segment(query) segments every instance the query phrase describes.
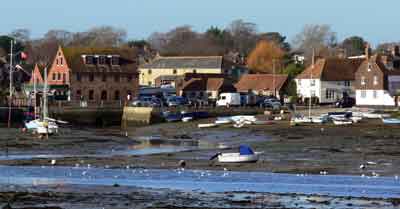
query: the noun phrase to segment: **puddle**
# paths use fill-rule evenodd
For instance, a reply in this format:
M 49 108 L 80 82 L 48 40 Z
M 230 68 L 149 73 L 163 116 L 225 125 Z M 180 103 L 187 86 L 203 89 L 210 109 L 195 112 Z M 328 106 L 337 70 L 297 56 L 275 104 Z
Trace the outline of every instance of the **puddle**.
M 28 186 L 37 185 L 61 185 L 66 184 L 91 186 L 89 185 L 104 186 L 110 186 L 117 184 L 124 186 L 131 186 L 149 188 L 164 188 L 188 191 L 221 192 L 258 192 L 281 193 L 316 194 L 323 195 L 380 198 L 385 198 L 398 197 L 400 194 L 400 181 L 390 177 L 370 178 L 364 178 L 357 176 L 334 175 L 336 176 L 311 175 L 301 176 L 289 174 L 279 174 L 256 172 L 237 172 L 215 171 L 191 170 L 171 170 L 149 169 L 113 169 L 91 168 L 53 167 L 38 167 L 32 166 L 24 167 L 0 166 L 0 183 L 5 184 L 24 185 Z

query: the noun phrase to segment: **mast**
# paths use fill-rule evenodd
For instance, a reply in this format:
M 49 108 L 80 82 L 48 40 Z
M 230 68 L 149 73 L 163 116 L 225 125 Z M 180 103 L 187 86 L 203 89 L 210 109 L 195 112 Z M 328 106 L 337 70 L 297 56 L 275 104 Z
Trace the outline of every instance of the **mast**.
M 47 121 L 46 120 L 48 114 L 47 105 L 47 65 L 44 69 L 44 79 L 43 96 L 43 121 Z
M 313 77 L 312 74 L 314 69 L 315 61 L 315 51 L 313 47 L 312 62 L 312 63 L 310 75 L 310 91 L 309 106 L 309 118 L 311 118 L 311 112 L 312 100 L 311 102 L 312 98 L 312 81 Z
M 11 128 L 11 118 L 12 106 L 13 88 L 12 89 L 13 85 L 12 83 L 13 79 L 13 60 L 13 48 L 14 40 L 13 38 L 10 42 L 10 59 L 9 76 L 9 106 L 8 123 L 8 128 Z
M 36 118 L 37 111 L 36 107 L 36 103 L 37 105 L 36 100 L 36 96 L 37 92 L 36 85 L 37 85 L 36 83 L 35 72 L 33 73 L 33 77 L 34 83 L 33 81 L 34 87 L 34 95 L 33 97 L 34 101 L 33 106 L 34 104 L 34 121 Z
M 273 64 L 272 62 L 273 66 L 273 92 L 274 90 L 273 94 L 275 98 L 276 97 L 276 93 L 275 82 L 275 59 L 273 59 Z

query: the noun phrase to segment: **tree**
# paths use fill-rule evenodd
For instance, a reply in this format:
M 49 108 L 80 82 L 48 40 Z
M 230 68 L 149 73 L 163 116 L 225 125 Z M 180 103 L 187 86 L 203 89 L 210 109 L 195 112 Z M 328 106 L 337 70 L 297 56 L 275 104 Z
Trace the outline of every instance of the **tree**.
M 300 33 L 296 35 L 293 41 L 293 45 L 295 46 L 296 50 L 303 52 L 307 60 L 311 60 L 312 54 L 315 49 L 315 55 L 319 56 L 323 52 L 327 52 L 323 50 L 332 48 L 336 46 L 337 42 L 336 33 L 332 31 L 329 25 L 305 25 Z
M 287 41 L 286 43 L 286 36 L 282 36 L 279 32 L 266 32 L 268 33 L 263 33 L 259 35 L 259 40 L 262 40 L 271 41 L 275 43 L 280 47 L 286 52 L 289 52 L 290 50 L 290 45 Z
M 115 28 L 111 26 L 102 26 L 100 27 L 95 27 L 85 32 L 82 32 L 73 34 L 72 40 L 70 45 L 75 46 L 98 47 L 118 47 L 124 43 L 126 39 L 127 33 L 124 29 L 116 28 Z
M 348 38 L 347 38 L 341 43 L 341 47 L 344 49 L 347 56 L 351 56 L 362 55 L 364 52 L 364 50 L 366 43 L 362 37 L 357 36 L 353 36 Z
M 11 41 L 16 39 L 12 38 L 14 37 L 6 36 L 0 36 L 0 48 L 2 48 L 3 53 L 6 52 L 2 55 L 4 56 L 8 55 L 10 52 Z M 13 51 L 15 52 L 19 52 L 23 50 L 24 48 L 24 46 L 22 42 L 16 41 L 13 47 Z
M 227 29 L 231 35 L 233 40 L 234 50 L 237 51 L 242 54 L 247 55 L 249 54 L 256 44 L 257 40 L 256 38 L 257 34 L 257 31 L 256 24 L 249 22 L 244 22 L 244 21 L 240 19 L 232 22 Z
M 275 64 L 275 69 L 282 69 L 281 68 L 281 63 L 282 59 L 285 54 L 283 50 L 275 43 L 270 41 L 265 41 L 263 40 L 258 43 L 253 51 L 249 55 L 247 60 L 247 64 L 250 69 L 255 72 L 266 73 L 273 73 L 273 68 Z M 279 71 L 278 70 L 275 72 L 277 73 Z
M 30 41 L 30 31 L 29 29 L 21 28 L 22 29 L 17 29 L 11 32 L 10 36 L 14 38 L 19 42 L 26 43 L 29 41 Z

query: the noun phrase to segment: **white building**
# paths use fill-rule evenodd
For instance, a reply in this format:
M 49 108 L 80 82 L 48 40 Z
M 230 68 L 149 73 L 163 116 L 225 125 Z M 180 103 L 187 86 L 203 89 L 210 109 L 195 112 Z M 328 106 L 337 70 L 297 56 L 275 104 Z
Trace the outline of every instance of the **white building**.
M 325 59 L 319 59 L 315 64 L 310 66 L 297 76 L 295 80 L 297 87 L 297 95 L 303 99 L 312 97 L 318 99 L 319 103 L 333 103 L 340 99 L 345 95 L 352 97 L 355 97 L 355 93 L 353 85 L 355 78 L 355 72 L 362 61 L 361 59 L 352 59 L 329 58 Z

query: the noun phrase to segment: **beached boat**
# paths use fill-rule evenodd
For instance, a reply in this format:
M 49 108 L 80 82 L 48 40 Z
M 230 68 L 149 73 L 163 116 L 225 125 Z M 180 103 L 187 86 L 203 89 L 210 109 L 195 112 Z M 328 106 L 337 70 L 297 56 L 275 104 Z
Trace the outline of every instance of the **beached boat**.
M 215 122 L 215 124 L 229 124 L 233 122 L 234 121 L 230 118 L 232 117 L 219 117 Z
M 181 120 L 184 122 L 188 122 L 193 120 L 194 118 L 194 113 L 192 112 L 183 112 L 185 111 L 181 112 Z
M 350 125 L 354 122 L 351 119 L 338 117 L 333 117 L 332 120 L 335 125 Z
M 214 123 L 209 123 L 207 124 L 198 124 L 198 128 L 208 128 L 217 127 L 218 125 Z
M 255 125 L 269 125 L 273 124 L 273 122 L 269 120 L 256 120 L 256 121 L 252 123 Z
M 237 153 L 219 153 L 218 156 L 218 162 L 223 163 L 246 163 L 257 162 L 259 158 L 259 155 L 263 153 L 261 152 L 253 152 L 253 150 L 249 147 L 245 145 L 240 145 L 239 148 L 239 152 Z
M 359 116 L 353 116 L 349 118 L 354 122 L 352 123 L 357 123 L 361 121 L 363 118 Z
M 391 116 L 388 114 L 372 113 L 367 112 L 369 113 L 364 113 L 363 116 L 364 118 L 371 119 L 379 119 L 389 117 Z
M 400 123 L 400 119 L 398 118 L 382 118 L 382 122 L 385 124 L 395 125 L 399 125 Z

